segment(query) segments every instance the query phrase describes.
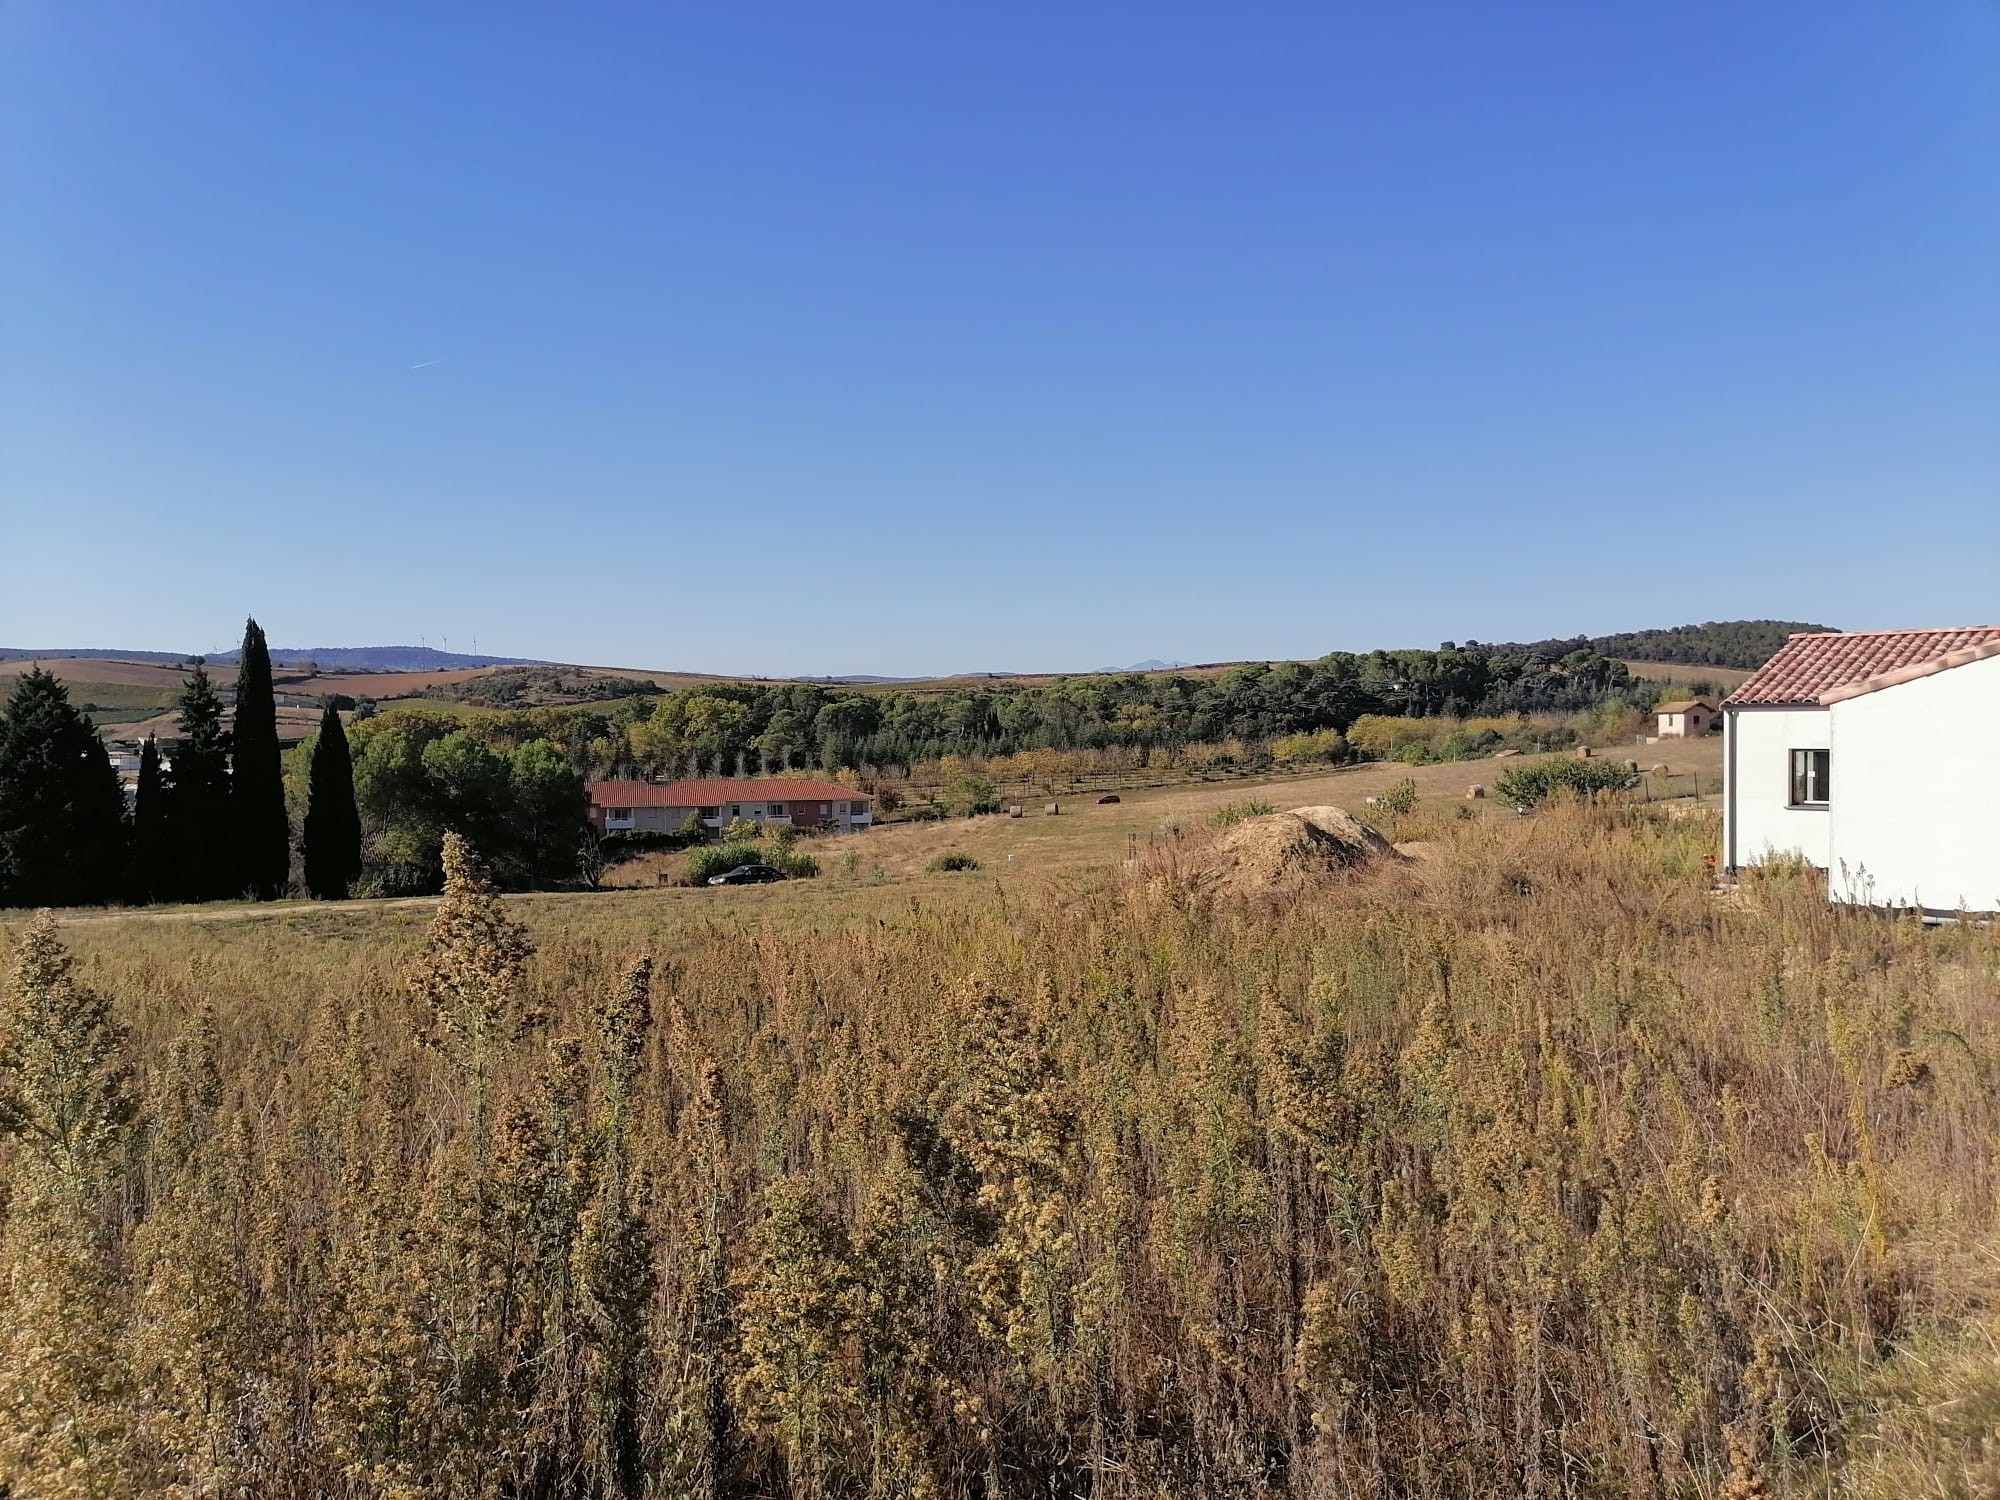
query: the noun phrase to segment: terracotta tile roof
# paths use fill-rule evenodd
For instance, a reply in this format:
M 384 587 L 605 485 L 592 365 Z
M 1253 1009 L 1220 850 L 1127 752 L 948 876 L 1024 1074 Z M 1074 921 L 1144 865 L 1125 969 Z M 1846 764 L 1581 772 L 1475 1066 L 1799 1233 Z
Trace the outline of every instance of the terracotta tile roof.
M 2000 626 L 1869 632 L 1835 632 L 1792 635 L 1784 647 L 1725 700 L 1725 706 L 1793 705 L 1818 706 L 1962 663 L 1949 658 L 2000 643 Z
M 678 808 L 712 806 L 736 802 L 873 801 L 869 794 L 830 781 L 803 779 L 752 779 L 719 778 L 663 783 L 628 780 L 589 783 L 587 790 L 593 807 L 661 806 Z

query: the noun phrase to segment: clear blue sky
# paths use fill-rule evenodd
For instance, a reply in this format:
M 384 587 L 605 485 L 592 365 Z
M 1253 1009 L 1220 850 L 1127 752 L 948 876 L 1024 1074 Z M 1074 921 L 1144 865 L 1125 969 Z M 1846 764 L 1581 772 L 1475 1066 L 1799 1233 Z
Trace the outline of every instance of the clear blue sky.
M 0 645 L 226 646 L 249 611 L 284 645 L 416 642 L 579 661 L 764 673 L 1089 668 L 1155 656 L 1209 660 L 1784 615 L 1863 627 L 2000 620 L 2000 5 L 1990 0 L 1594 0 L 1256 4 L 333 4 L 6 0 L 0 34 Z

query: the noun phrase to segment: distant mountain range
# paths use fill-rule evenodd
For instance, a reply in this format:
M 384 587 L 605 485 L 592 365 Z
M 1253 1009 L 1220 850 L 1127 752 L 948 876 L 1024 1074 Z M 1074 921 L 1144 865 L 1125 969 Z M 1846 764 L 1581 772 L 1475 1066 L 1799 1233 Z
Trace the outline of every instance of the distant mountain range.
M 500 666 L 557 664 L 538 659 L 449 652 L 422 646 L 271 648 L 274 666 L 297 666 L 311 661 L 323 670 L 360 671 L 433 671 Z M 80 648 L 0 648 L 0 660 L 108 659 L 170 665 L 191 661 L 196 654 L 137 650 Z M 241 655 L 238 649 L 203 655 L 206 662 L 233 665 Z
M 1125 666 L 1100 669 L 1105 674 L 1141 673 L 1171 670 L 1183 668 L 1194 665 L 1188 661 L 1162 659 L 1149 659 Z

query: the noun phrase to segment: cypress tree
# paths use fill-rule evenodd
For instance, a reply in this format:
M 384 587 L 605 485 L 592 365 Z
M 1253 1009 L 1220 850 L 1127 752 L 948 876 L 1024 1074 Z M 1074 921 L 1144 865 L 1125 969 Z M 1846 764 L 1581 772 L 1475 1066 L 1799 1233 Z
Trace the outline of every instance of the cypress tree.
M 76 804 L 75 845 L 84 901 L 104 904 L 122 898 L 129 854 L 130 826 L 122 785 L 105 746 L 90 720 L 83 719 L 88 734 L 82 752 Z
M 272 673 L 265 634 L 254 618 L 246 621 L 235 695 L 230 787 L 239 884 L 257 900 L 271 900 L 283 895 L 289 883 L 291 857 Z
M 129 899 L 140 904 L 169 899 L 174 884 L 169 827 L 169 788 L 163 772 L 156 739 L 150 735 L 143 745 L 133 817 L 131 846 L 132 856 L 127 884 Z
M 66 905 L 109 900 L 116 896 L 124 858 L 125 825 L 122 792 L 92 722 L 70 704 L 66 688 L 55 676 L 39 667 L 22 676 L 0 713 L 0 905 Z
M 303 826 L 302 843 L 303 879 L 309 894 L 318 899 L 344 899 L 361 871 L 361 831 L 355 795 L 350 749 L 338 711 L 330 703 L 325 707 L 310 761 L 307 809 Z
M 174 858 L 173 894 L 180 900 L 202 901 L 239 896 L 243 887 L 236 868 L 236 841 L 232 835 L 228 735 L 222 724 L 222 704 L 200 658 L 196 658 L 179 700 L 180 737 L 174 750 L 170 800 L 170 835 Z

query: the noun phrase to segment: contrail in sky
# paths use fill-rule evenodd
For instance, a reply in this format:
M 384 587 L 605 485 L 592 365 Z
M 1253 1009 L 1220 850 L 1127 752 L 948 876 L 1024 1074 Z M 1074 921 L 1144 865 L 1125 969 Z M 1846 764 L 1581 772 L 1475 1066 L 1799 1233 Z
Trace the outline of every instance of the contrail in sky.
M 444 362 L 442 358 L 425 361 L 411 365 L 408 369 L 415 370 L 426 368 Z

